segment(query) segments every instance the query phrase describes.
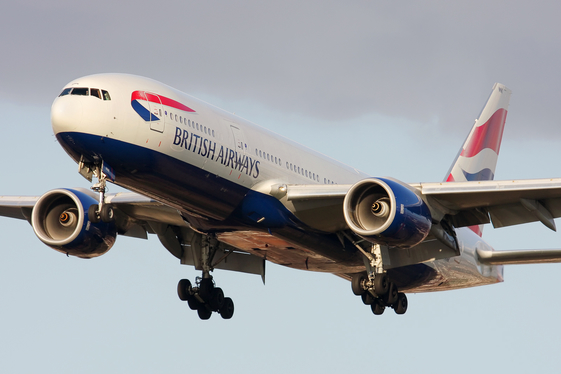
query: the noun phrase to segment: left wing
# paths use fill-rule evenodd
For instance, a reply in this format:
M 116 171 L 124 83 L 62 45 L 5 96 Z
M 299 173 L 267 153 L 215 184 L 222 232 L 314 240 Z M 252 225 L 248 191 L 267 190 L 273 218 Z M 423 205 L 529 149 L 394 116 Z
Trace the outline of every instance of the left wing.
M 556 229 L 553 219 L 561 216 L 561 178 L 549 179 L 492 181 L 424 183 L 410 184 L 430 207 L 433 218 L 439 221 L 445 216 L 457 227 L 462 227 L 481 224 L 492 223 L 495 228 L 540 221 L 552 230 Z M 351 185 L 285 185 L 286 191 L 282 199 L 297 216 L 313 227 L 319 229 L 331 227 L 346 227 L 338 217 L 325 217 L 320 214 L 336 205 L 342 217 L 343 201 Z M 314 218 L 320 218 L 320 224 L 314 224 Z

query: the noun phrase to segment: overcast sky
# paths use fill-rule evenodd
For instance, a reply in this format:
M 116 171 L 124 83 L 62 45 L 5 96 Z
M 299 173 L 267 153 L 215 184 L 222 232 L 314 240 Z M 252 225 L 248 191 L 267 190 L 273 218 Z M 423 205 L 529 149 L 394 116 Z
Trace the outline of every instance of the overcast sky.
M 151 77 L 212 103 L 371 174 L 413 181 L 441 181 L 496 81 L 513 90 L 496 179 L 561 177 L 560 156 L 561 127 L 559 121 L 561 45 L 558 2 L 482 1 L 457 2 L 305 1 L 198 1 L 140 3 L 136 1 L 23 1 L 4 3 L 1 14 L 0 105 L 4 125 L 0 153 L 4 162 L 1 193 L 39 195 L 55 187 L 89 186 L 53 138 L 49 117 L 50 104 L 66 83 L 78 77 L 101 72 L 123 72 Z M 507 267 L 505 284 L 467 290 L 409 296 L 410 308 L 406 316 L 396 316 L 391 309 L 377 318 L 351 292 L 349 283 L 336 277 L 268 266 L 266 287 L 256 277 L 217 271 L 216 280 L 237 305 L 233 320 L 224 322 L 217 316 L 203 322 L 174 294 L 178 279 L 199 274 L 181 265 L 153 238 L 147 241 L 119 238 L 110 253 L 90 261 L 66 257 L 41 244 L 27 223 L 2 218 L 0 265 L 0 371 L 7 373 L 51 372 L 66 373 L 132 372 L 139 373 L 175 373 L 213 371 L 243 372 L 380 371 L 401 373 L 418 372 L 557 372 L 561 360 L 557 352 L 561 338 L 559 288 L 561 265 Z M 510 229 L 485 228 L 485 237 L 498 249 L 557 248 L 561 237 L 537 223 Z

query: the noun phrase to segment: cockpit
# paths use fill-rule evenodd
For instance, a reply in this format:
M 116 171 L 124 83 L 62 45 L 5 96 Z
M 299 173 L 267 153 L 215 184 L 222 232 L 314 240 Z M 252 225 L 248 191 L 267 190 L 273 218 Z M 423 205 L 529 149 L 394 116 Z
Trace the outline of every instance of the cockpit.
M 88 96 L 99 98 L 101 100 L 111 100 L 111 98 L 108 91 L 96 88 L 78 87 L 70 87 L 64 89 L 59 96 L 59 97 L 67 95 Z

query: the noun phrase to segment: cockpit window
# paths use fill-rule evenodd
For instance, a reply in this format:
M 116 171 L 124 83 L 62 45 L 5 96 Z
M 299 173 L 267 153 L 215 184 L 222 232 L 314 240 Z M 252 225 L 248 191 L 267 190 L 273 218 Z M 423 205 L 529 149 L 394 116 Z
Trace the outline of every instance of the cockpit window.
M 96 88 L 91 88 L 90 93 L 90 95 L 97 98 L 102 99 L 101 96 L 100 90 Z
M 72 89 L 73 88 L 65 88 L 61 93 L 59 96 L 64 96 L 69 94 Z
M 90 96 L 98 98 L 98 99 L 107 101 L 111 99 L 110 95 L 108 91 L 96 88 L 78 87 L 72 88 L 65 88 L 59 96 L 71 95 L 86 96 Z
M 77 95 L 84 96 L 88 96 L 89 92 L 89 89 L 87 88 L 80 88 L 76 87 L 72 89 L 71 95 Z

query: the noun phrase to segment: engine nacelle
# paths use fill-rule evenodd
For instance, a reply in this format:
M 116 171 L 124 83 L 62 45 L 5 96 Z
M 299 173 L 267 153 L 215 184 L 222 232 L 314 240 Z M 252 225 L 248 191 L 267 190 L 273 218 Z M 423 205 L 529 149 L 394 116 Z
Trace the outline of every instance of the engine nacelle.
M 115 242 L 117 234 L 114 223 L 93 223 L 89 220 L 87 212 L 90 206 L 99 202 L 85 192 L 77 190 L 63 189 L 54 189 L 42 195 L 33 208 L 31 222 L 34 232 L 41 241 L 52 248 L 63 253 L 83 258 L 90 258 L 99 256 L 107 252 Z
M 388 178 L 370 178 L 358 182 L 350 188 L 344 199 L 344 216 L 347 224 L 351 230 L 361 237 L 373 243 L 403 248 L 409 248 L 418 244 L 426 238 L 431 228 L 431 216 L 429 208 L 419 196 L 408 186 L 396 180 Z

